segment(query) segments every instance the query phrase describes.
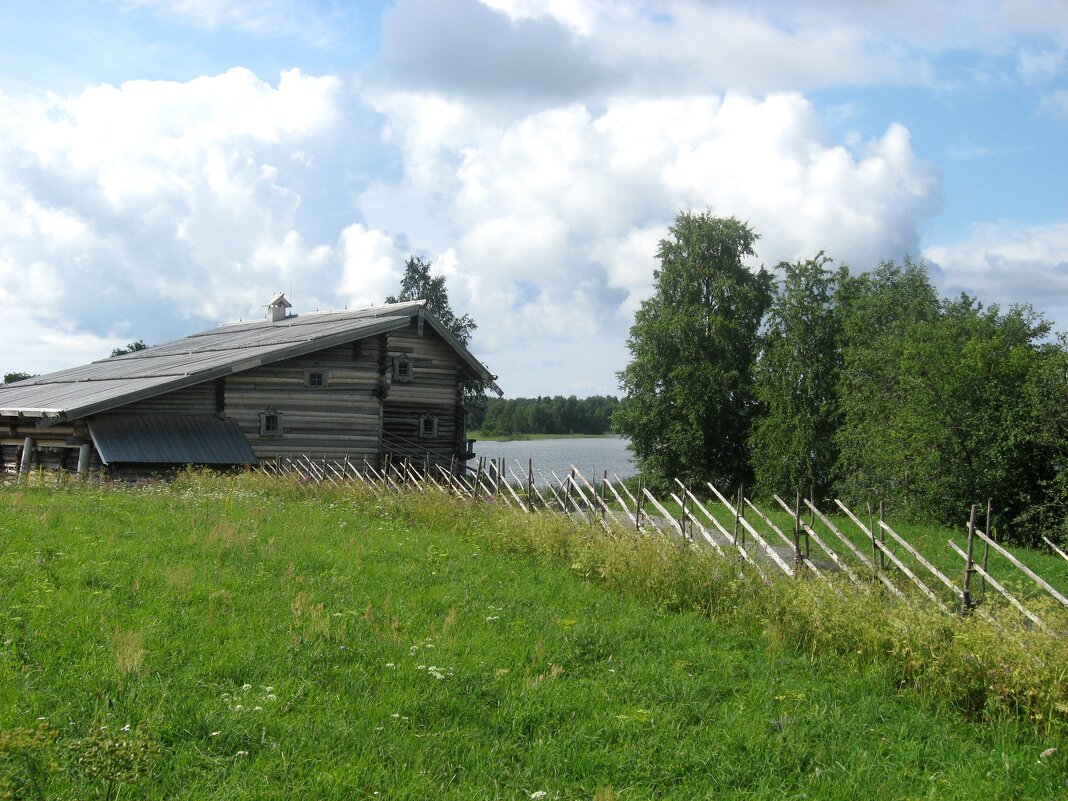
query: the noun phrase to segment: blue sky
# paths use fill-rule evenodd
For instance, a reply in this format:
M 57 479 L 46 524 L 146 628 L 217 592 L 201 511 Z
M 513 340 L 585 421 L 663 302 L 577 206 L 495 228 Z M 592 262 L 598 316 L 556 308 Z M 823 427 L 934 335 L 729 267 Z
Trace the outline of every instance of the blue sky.
M 1068 331 L 1068 7 L 1062 0 L 828 2 L 613 2 L 609 0 L 405 0 L 377 3 L 217 0 L 0 3 L 0 302 L 6 308 L 0 371 L 45 372 L 89 361 L 132 339 L 161 343 L 225 321 L 258 317 L 274 291 L 286 290 L 298 312 L 377 303 L 396 290 L 405 257 L 420 254 L 447 276 L 454 306 L 481 324 L 472 345 L 509 395 L 614 393 L 634 310 L 652 289 L 656 244 L 680 209 L 708 210 L 748 220 L 760 235 L 757 264 L 807 258 L 821 250 L 857 271 L 907 254 L 926 261 L 945 295 L 967 291 L 992 304 L 1030 303 Z

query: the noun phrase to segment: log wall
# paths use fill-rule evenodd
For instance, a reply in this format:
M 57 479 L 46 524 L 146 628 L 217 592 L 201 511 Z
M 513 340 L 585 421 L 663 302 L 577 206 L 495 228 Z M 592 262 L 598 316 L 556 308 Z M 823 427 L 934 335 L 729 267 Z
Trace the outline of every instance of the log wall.
M 388 351 L 390 372 L 394 356 L 406 355 L 413 365 L 411 382 L 401 382 L 391 379 L 383 407 L 384 448 L 401 443 L 416 451 L 428 452 L 446 461 L 465 450 L 465 414 L 462 403 L 462 362 L 454 350 L 429 326 L 425 326 L 421 334 L 417 322 L 405 329 L 388 334 Z M 420 420 L 427 414 L 437 416 L 437 438 L 430 439 L 420 436 Z
M 324 456 L 331 458 L 376 459 L 378 452 L 379 430 L 379 340 L 372 338 L 257 368 L 227 377 L 223 397 L 223 414 L 237 422 L 258 458 L 301 455 Z M 260 413 L 271 407 L 282 416 L 283 433 L 281 437 L 260 436 Z M 308 371 L 324 372 L 327 382 L 324 387 L 312 387 L 305 384 Z

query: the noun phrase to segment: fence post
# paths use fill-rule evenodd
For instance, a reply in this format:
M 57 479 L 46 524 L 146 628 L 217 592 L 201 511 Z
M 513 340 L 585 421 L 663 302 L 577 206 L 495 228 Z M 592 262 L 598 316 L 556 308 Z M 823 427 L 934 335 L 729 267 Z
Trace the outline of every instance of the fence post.
M 636 531 L 640 531 L 641 525 L 641 518 L 643 502 L 644 479 L 639 478 L 638 491 L 635 501 L 635 523 Z
M 745 546 L 745 533 L 744 529 L 740 529 L 740 500 L 743 490 L 742 486 L 740 484 L 737 495 L 735 507 L 734 526 L 733 534 L 736 543 L 739 542 L 739 534 L 741 534 L 741 539 L 740 541 L 743 547 Z
M 973 562 L 973 552 L 975 533 L 975 523 L 976 507 L 974 503 L 971 507 L 970 518 L 968 528 L 968 536 L 966 552 L 966 561 L 963 585 L 963 611 L 966 615 L 973 607 L 971 596 L 970 585 L 972 575 L 974 571 Z
M 879 505 L 879 539 L 882 544 L 885 544 L 885 533 L 881 525 L 884 521 L 884 501 L 880 500 Z M 885 571 L 886 567 L 886 560 L 885 553 L 881 548 L 879 551 L 879 558 L 880 568 Z
M 981 576 L 981 591 L 983 599 L 985 600 L 986 580 L 986 575 L 989 551 L 989 543 L 984 542 L 984 551 L 982 564 L 983 572 Z M 990 526 L 990 522 L 992 509 L 992 499 L 988 498 L 986 510 L 986 519 L 984 531 L 990 536 L 993 537 Z
M 801 508 L 801 493 L 799 488 L 796 493 L 796 499 L 793 530 L 795 554 L 795 567 L 800 565 L 802 561 L 800 549 L 800 539 L 802 523 L 800 518 Z

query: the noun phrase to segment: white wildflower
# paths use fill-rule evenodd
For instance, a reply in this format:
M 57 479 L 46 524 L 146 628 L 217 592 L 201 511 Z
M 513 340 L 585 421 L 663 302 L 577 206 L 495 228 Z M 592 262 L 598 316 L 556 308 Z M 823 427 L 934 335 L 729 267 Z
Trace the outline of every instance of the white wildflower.
M 252 685 L 247 683 L 242 686 L 242 691 L 246 692 L 252 689 Z
M 210 738 L 211 737 L 215 737 L 220 735 L 222 731 L 214 731 L 209 733 Z

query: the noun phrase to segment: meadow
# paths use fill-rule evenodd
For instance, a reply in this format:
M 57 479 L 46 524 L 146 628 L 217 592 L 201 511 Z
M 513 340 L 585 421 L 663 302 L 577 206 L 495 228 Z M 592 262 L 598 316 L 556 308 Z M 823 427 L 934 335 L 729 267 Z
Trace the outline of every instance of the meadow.
M 1068 798 L 1068 652 L 1063 639 L 1013 626 L 1011 638 L 975 618 L 959 621 L 842 585 L 783 581 L 766 588 L 736 563 L 654 538 L 604 533 L 558 515 L 525 516 L 497 505 L 464 503 L 434 494 L 376 495 L 365 489 L 309 486 L 254 476 L 187 475 L 168 485 L 0 489 L 0 797 L 25 798 L 477 798 L 553 799 L 740 798 Z

